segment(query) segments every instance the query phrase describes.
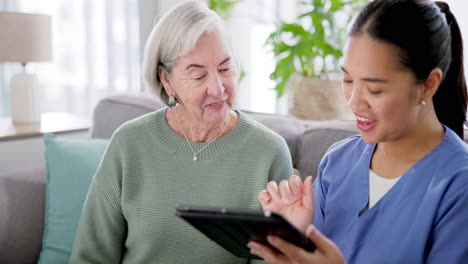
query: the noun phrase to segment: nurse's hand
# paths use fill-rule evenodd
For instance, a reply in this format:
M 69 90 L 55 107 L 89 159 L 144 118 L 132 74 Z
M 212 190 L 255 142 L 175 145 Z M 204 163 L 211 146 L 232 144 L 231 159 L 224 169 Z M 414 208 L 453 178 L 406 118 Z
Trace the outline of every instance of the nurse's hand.
M 300 177 L 296 175 L 292 175 L 289 180 L 284 180 L 279 183 L 279 186 L 276 182 L 272 181 L 267 184 L 267 189 L 260 192 L 258 198 L 264 211 L 266 210 L 278 213 L 284 217 L 297 228 L 303 232 L 310 223 L 312 223 L 314 214 L 314 207 L 312 187 L 312 177 L 310 176 L 306 178 L 303 183 Z
M 248 245 L 251 253 L 260 257 L 270 264 L 297 264 L 308 263 L 312 264 L 316 263 L 325 264 L 341 264 L 345 263 L 344 257 L 338 248 L 334 243 L 319 232 L 313 225 L 308 225 L 306 232 L 306 236 L 315 243 L 316 247 L 315 251 L 309 252 L 286 241 L 278 237 L 272 236 L 267 237 L 269 244 L 276 248 L 280 252 L 275 252 L 272 248 L 256 242 L 249 242 Z

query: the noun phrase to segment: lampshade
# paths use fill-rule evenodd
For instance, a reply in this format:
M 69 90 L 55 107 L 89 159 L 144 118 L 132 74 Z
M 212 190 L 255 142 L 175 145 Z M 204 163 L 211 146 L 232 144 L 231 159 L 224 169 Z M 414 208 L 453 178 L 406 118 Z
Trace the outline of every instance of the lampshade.
M 17 13 L 10 13 L 0 12 L 0 62 L 16 62 L 22 63 L 24 67 L 28 62 L 34 62 L 47 61 L 51 59 L 51 17 L 46 15 Z M 11 117 L 14 124 L 27 124 L 40 122 L 41 117 L 40 100 L 40 91 L 41 89 L 39 80 L 35 74 L 26 72 L 25 66 L 23 71 L 18 73 L 11 78 L 10 85 L 10 95 Z
M 0 62 L 18 62 L 23 63 L 39 61 L 47 61 L 51 59 L 51 16 L 46 15 L 18 13 L 0 12 Z

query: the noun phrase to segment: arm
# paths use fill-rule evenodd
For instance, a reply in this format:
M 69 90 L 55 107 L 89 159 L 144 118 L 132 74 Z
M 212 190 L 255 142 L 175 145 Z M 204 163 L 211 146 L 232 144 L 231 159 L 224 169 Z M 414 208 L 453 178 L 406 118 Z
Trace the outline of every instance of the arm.
M 121 181 L 121 159 L 117 144 L 113 139 L 110 144 L 99 167 L 91 185 L 82 213 L 77 231 L 71 256 L 70 263 L 120 263 L 126 234 L 126 222 L 122 213 L 120 203 Z
M 465 263 L 468 258 L 468 244 L 466 240 L 468 236 L 468 210 L 468 186 L 466 185 L 449 196 L 441 203 L 437 219 L 428 242 L 430 249 L 427 256 L 427 263 Z M 468 176 L 468 169 L 464 174 L 458 176 L 466 179 Z
M 285 141 L 281 141 L 281 142 L 275 155 L 270 169 L 268 177 L 268 181 L 274 181 L 279 182 L 286 179 L 293 173 L 293 167 L 291 157 L 288 146 Z
M 324 215 L 326 195 L 326 190 L 323 181 L 323 173 L 325 169 L 328 159 L 326 155 L 322 160 L 319 166 L 318 170 L 318 174 L 313 184 L 314 206 L 314 217 L 313 222 L 315 227 L 316 227 L 320 230 L 322 230 L 324 223 Z

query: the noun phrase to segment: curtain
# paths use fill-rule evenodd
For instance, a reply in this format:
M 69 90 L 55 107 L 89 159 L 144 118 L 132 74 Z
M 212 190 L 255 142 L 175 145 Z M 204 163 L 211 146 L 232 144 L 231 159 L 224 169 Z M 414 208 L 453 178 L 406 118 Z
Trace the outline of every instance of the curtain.
M 20 0 L 1 0 L 0 11 L 47 14 L 52 16 L 53 48 L 53 61 L 31 63 L 27 64 L 27 70 L 36 73 L 41 82 L 41 112 L 53 112 L 62 111 L 76 114 L 82 116 L 90 116 L 95 105 L 101 98 L 118 93 L 137 93 L 141 91 L 139 38 L 138 19 L 138 0 L 44 0 L 40 1 Z M 0 63 L 0 115 L 9 116 L 9 80 L 14 73 L 20 71 L 20 65 L 13 63 Z

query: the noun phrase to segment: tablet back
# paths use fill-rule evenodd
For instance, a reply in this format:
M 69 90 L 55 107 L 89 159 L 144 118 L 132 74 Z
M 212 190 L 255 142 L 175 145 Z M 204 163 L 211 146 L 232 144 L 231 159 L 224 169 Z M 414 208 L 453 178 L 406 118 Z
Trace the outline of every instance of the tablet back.
M 259 258 L 251 254 L 247 244 L 251 240 L 259 242 L 267 245 L 266 236 L 270 234 L 275 235 L 311 251 L 315 250 L 315 245 L 307 239 L 304 235 L 278 214 L 267 212 L 261 210 L 229 208 L 206 207 L 182 205 L 176 206 L 176 215 L 182 218 L 208 237 L 233 254 L 239 257 L 248 258 Z

